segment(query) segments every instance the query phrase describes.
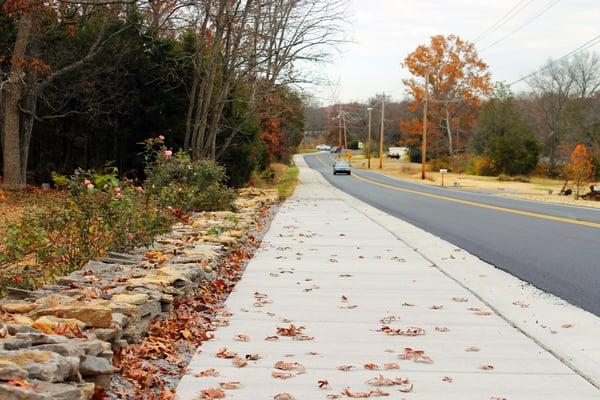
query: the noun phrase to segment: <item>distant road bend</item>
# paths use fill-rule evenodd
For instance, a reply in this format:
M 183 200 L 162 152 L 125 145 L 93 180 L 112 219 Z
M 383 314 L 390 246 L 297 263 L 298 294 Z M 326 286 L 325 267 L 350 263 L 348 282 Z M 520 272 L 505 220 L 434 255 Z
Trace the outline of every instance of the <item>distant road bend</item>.
M 442 238 L 511 274 L 594 314 L 600 316 L 600 209 L 561 205 L 500 197 L 445 188 L 438 188 L 416 184 L 362 170 L 354 170 L 352 176 L 332 175 L 333 158 L 327 152 L 305 156 L 310 167 L 320 172 L 332 185 L 377 208 L 417 226 Z

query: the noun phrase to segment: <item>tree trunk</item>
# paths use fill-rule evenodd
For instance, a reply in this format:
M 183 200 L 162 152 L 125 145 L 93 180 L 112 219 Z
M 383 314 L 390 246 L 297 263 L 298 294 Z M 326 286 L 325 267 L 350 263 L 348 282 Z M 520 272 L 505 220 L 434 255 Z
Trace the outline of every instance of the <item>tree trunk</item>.
M 11 64 L 10 74 L 8 81 L 5 85 L 5 93 L 3 97 L 4 109 L 3 133 L 4 137 L 3 154 L 4 188 L 15 190 L 23 190 L 26 186 L 26 165 L 23 172 L 22 154 L 23 148 L 21 141 L 21 115 L 19 104 L 23 95 L 24 63 L 28 44 L 30 40 L 33 23 L 33 16 L 29 15 L 24 15 L 20 18 Z
M 448 138 L 449 151 L 450 155 L 453 155 L 453 140 L 451 128 L 451 124 L 450 117 L 448 109 L 446 109 L 446 127 Z

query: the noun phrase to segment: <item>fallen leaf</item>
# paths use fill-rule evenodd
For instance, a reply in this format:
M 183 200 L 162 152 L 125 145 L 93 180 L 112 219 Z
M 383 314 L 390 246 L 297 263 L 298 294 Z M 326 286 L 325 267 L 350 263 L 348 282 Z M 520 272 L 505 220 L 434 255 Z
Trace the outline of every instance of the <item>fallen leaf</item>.
M 338 366 L 337 368 L 338 370 L 346 372 L 353 368 L 354 368 L 354 366 L 348 365 L 341 365 L 343 366 Z
M 212 368 L 196 373 L 195 376 L 198 377 L 217 377 L 219 376 L 219 372 Z
M 235 340 L 244 342 L 248 342 L 250 340 L 249 337 L 250 336 L 244 335 L 239 334 L 235 336 Z
M 477 347 L 471 347 L 464 350 L 467 352 L 478 352 L 481 350 Z
M 481 364 L 480 369 L 485 370 L 493 370 L 494 368 L 494 366 L 489 364 L 487 365 L 482 365 Z
M 225 398 L 225 394 L 221 389 L 215 388 L 210 388 L 201 391 L 201 398 L 206 400 L 221 399 Z
M 285 372 L 272 372 L 272 376 L 273 378 L 282 379 L 288 379 L 294 376 L 293 374 Z
M 446 376 L 444 376 L 442 380 L 444 382 L 451 383 L 453 382 L 453 378 Z
M 279 361 L 275 363 L 274 368 L 281 370 L 288 371 L 294 370 L 298 372 L 298 374 L 301 374 L 306 372 L 306 370 L 304 366 L 299 363 L 295 362 L 293 362 L 287 363 L 283 361 Z
M 366 363 L 368 364 L 364 364 L 364 368 L 370 370 L 378 370 L 380 368 L 377 364 L 373 363 Z
M 380 322 L 383 324 L 387 325 L 395 321 L 400 321 L 400 317 L 399 316 L 391 315 L 392 316 L 387 316 L 381 319 Z
M 279 340 L 279 337 L 277 336 L 269 336 L 265 338 L 265 341 L 275 341 Z
M 328 389 L 330 388 L 329 383 L 327 380 L 319 380 L 318 383 L 318 387 L 322 389 Z
M 293 337 L 293 340 L 300 341 L 309 341 L 314 340 L 314 338 L 313 336 L 303 335 L 298 335 Z
M 295 400 L 295 399 L 291 394 L 287 393 L 281 393 L 274 396 L 274 400 Z
M 574 327 L 574 325 L 569 323 L 567 323 L 562 325 L 561 326 L 561 327 L 566 329 Z
M 435 327 L 435 330 L 439 332 L 448 332 L 451 330 L 447 327 Z
M 419 327 L 409 327 L 404 329 L 398 328 L 400 329 L 394 329 L 389 326 L 383 325 L 378 331 L 385 333 L 386 335 L 395 336 L 409 336 L 413 337 L 416 336 L 425 335 L 426 333 L 424 329 Z
M 469 300 L 467 298 L 461 297 L 453 297 L 452 300 L 456 302 L 468 302 Z
M 247 365 L 247 361 L 239 357 L 235 357 L 232 361 L 233 365 L 239 368 L 245 367 Z
M 433 360 L 428 356 L 426 356 L 424 350 L 415 350 L 411 348 L 405 348 L 402 354 L 398 355 L 400 359 L 411 360 L 421 363 L 432 364 Z
M 228 349 L 224 347 L 223 349 L 222 347 L 216 355 L 216 357 L 221 358 L 229 359 L 233 358 L 237 356 L 237 354 L 228 350 Z
M 300 334 L 303 333 L 304 329 L 306 329 L 302 326 L 300 327 L 296 327 L 293 323 L 288 327 L 277 327 L 277 335 L 281 336 L 285 336 L 292 337 Z
M 219 384 L 221 388 L 230 390 L 237 389 L 239 388 L 240 382 L 236 381 L 231 381 L 229 382 L 222 382 Z
M 249 354 L 245 355 L 245 359 L 248 360 L 255 361 L 261 358 L 261 356 L 257 353 L 253 354 Z
M 432 305 L 430 308 L 430 309 L 435 310 L 439 310 L 443 308 L 445 306 L 441 305 Z
M 398 364 L 393 362 L 391 363 L 385 363 L 384 366 L 384 370 L 400 369 L 398 368 L 400 368 Z

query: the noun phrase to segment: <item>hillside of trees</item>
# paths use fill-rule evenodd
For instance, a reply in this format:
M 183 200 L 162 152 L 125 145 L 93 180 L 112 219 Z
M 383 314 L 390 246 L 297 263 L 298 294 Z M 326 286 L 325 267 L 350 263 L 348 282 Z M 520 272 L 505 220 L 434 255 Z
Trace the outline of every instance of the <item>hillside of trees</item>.
M 189 152 L 194 159 L 212 159 L 225 166 L 230 185 L 245 185 L 252 174 L 265 169 L 271 161 L 286 161 L 302 139 L 304 129 L 303 100 L 296 84 L 311 80 L 295 67 L 300 62 L 318 63 L 325 61 L 343 39 L 341 25 L 345 16 L 345 2 L 338 0 L 317 1 L 303 0 L 0 0 L 0 118 L 4 188 L 21 189 L 28 183 L 49 182 L 51 173 L 69 174 L 78 167 L 89 169 L 112 165 L 129 177 L 139 177 L 143 174 L 140 143 L 146 138 L 164 134 L 167 146 Z

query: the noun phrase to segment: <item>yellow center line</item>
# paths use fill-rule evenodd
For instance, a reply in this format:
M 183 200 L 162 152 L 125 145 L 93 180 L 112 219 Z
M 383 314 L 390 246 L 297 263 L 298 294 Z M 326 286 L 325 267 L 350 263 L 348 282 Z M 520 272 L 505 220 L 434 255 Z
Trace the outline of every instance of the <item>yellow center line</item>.
M 510 208 L 491 205 L 483 203 L 455 198 L 406 188 L 399 187 L 383 183 L 364 177 L 352 173 L 352 176 L 360 180 L 382 187 L 399 191 L 436 199 L 472 206 L 487 209 L 514 214 L 535 218 L 548 220 L 595 228 L 600 228 L 600 223 L 586 221 L 582 221 L 570 218 L 556 216 Z M 317 160 L 327 167 L 331 167 L 318 156 L 317 155 Z

